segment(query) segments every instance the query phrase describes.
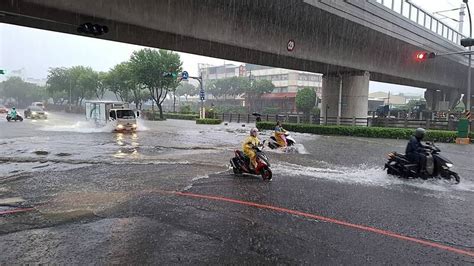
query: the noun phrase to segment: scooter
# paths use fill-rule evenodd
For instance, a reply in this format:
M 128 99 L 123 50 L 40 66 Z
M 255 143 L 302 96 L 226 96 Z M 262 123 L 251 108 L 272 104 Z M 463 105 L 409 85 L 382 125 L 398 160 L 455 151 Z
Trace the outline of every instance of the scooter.
M 7 114 L 6 118 L 8 122 L 15 121 L 15 122 L 18 121 L 22 122 L 23 120 L 23 118 L 19 115 L 17 114 L 15 118 L 12 118 L 10 114 Z
M 410 162 L 404 154 L 393 152 L 388 154 L 388 160 L 383 169 L 387 169 L 387 174 L 394 175 L 404 178 L 420 178 L 424 179 L 440 177 L 449 180 L 453 179 L 456 183 L 460 183 L 460 179 L 459 175 L 450 169 L 454 164 L 448 159 L 440 155 L 440 149 L 433 144 L 427 142 L 425 148 L 426 162 L 425 171 L 420 172 L 418 168 L 418 164 Z
M 278 143 L 275 137 L 276 136 L 271 136 L 268 141 L 268 146 L 272 149 L 276 149 L 281 147 Z M 296 142 L 290 135 L 288 132 L 287 132 L 284 133 L 286 139 L 287 145 L 287 147 L 293 146 L 297 143 Z
M 255 175 L 260 175 L 265 180 L 272 180 L 272 171 L 270 168 L 270 164 L 267 156 L 263 151 L 263 145 L 259 147 L 254 147 L 257 157 L 257 166 L 255 170 L 251 169 L 249 165 L 250 165 L 250 158 L 246 156 L 243 152 L 239 150 L 235 150 L 235 157 L 230 160 L 230 163 L 233 169 L 234 175 L 240 175 L 244 173 Z

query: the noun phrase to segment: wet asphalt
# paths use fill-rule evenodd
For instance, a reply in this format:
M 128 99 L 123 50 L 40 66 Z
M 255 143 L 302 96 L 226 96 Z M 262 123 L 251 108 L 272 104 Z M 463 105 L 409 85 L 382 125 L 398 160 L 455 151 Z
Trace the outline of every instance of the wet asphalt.
M 273 181 L 267 183 L 254 176 L 234 176 L 227 163 L 251 125 L 232 124 L 215 126 L 197 125 L 190 121 L 140 122 L 140 131 L 134 134 L 109 133 L 109 129 L 97 129 L 83 120 L 81 116 L 53 112 L 47 121 L 26 120 L 22 123 L 7 123 L 0 116 L 0 212 L 29 208 L 24 212 L 0 215 L 0 264 L 25 263 L 90 264 L 128 263 L 139 264 L 443 264 L 472 264 L 474 248 L 474 145 L 439 144 L 443 154 L 453 161 L 462 179 L 458 186 L 443 180 L 403 180 L 385 174 L 382 168 L 386 152 L 403 151 L 407 140 L 390 140 L 293 134 L 299 145 L 288 153 L 268 151 L 274 173 Z M 441 245 L 434 247 L 336 223 L 338 221 L 371 227 Z M 321 220 L 288 213 L 280 210 L 249 206 L 245 202 L 284 208 L 338 220 Z M 191 197 L 190 193 L 216 197 L 212 199 Z M 471 252 L 466 255 L 442 247 Z M 262 140 L 271 132 L 262 132 Z M 244 202 L 228 202 L 228 198 Z

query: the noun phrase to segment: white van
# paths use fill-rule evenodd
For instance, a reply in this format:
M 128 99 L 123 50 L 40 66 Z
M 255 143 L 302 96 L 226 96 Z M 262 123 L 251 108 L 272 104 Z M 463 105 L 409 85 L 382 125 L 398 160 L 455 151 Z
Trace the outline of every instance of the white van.
M 41 102 L 34 102 L 30 105 L 33 106 L 34 106 L 42 108 L 44 111 L 45 109 L 45 107 L 43 103 Z

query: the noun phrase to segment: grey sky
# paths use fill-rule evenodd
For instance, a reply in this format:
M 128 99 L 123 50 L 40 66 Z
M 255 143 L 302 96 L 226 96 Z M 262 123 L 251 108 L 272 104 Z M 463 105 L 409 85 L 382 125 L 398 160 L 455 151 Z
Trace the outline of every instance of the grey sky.
M 28 77 L 39 78 L 45 78 L 49 67 L 53 67 L 81 65 L 89 66 L 98 71 L 106 71 L 116 64 L 128 60 L 132 52 L 143 47 L 139 46 L 84 37 L 28 28 L 5 24 L 0 24 L 0 69 L 13 70 L 25 68 Z M 197 63 L 207 63 L 216 65 L 223 64 L 224 60 L 183 53 L 180 53 L 183 64 L 183 68 L 193 75 L 197 74 Z M 410 1 L 430 12 L 459 7 L 462 0 L 412 0 Z M 370 91 L 386 91 L 421 94 L 424 90 L 416 88 L 375 82 L 370 82 Z M 445 13 L 443 14 L 458 20 L 458 11 Z M 443 21 L 454 28 L 458 27 L 454 21 L 447 19 Z M 464 32 L 468 32 L 468 22 L 464 27 Z M 224 61 L 228 63 L 240 63 L 229 61 Z

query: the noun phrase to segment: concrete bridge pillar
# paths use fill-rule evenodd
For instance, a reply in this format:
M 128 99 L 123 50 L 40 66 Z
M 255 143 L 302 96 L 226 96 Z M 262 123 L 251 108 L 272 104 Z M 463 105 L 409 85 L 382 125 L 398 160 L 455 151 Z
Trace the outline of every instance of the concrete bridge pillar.
M 461 94 L 460 94 L 459 90 L 443 90 L 427 89 L 425 92 L 424 97 L 427 103 L 427 109 L 430 111 L 445 111 L 452 110 L 456 106 L 460 99 Z
M 437 111 L 438 109 L 438 94 L 436 90 L 437 89 L 427 89 L 424 94 L 424 97 L 426 101 L 426 109 L 429 111 Z
M 459 90 L 450 90 L 446 92 L 447 96 L 446 98 L 449 103 L 449 110 L 451 111 L 454 109 L 461 99 L 461 94 Z
M 322 103 L 321 110 L 323 121 L 334 124 L 334 121 L 340 122 L 340 118 L 366 118 L 368 110 L 369 72 L 363 71 L 351 73 L 335 74 L 323 75 L 322 92 Z
M 474 109 L 474 96 L 473 98 L 474 94 L 472 92 L 471 94 L 471 111 L 473 111 Z M 462 100 L 465 106 L 466 106 L 467 102 L 467 94 L 464 94 L 462 98 Z

